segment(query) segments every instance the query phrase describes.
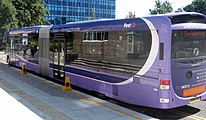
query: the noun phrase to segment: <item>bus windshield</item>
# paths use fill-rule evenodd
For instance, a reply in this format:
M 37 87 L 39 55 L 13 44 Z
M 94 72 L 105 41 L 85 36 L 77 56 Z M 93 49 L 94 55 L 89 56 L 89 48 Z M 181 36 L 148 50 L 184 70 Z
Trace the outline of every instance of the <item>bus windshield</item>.
M 172 59 L 185 58 L 197 57 L 202 56 L 206 56 L 206 31 L 204 30 L 174 30 L 172 34 Z

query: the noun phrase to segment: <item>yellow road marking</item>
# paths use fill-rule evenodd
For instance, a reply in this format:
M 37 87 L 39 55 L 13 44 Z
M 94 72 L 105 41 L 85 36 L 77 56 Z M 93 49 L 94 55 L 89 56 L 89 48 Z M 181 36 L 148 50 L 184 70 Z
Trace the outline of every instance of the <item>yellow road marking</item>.
M 121 111 L 109 106 L 103 104 L 99 102 L 86 97 L 82 95 L 80 95 L 74 92 L 70 91 L 68 92 L 73 95 L 81 98 L 92 103 L 99 105 L 112 110 L 118 112 L 122 114 L 133 118 L 138 120 L 142 120 L 141 119 L 133 115 L 129 114 L 126 113 Z M 62 88 L 56 86 L 50 83 L 47 84 L 50 86 L 56 88 L 62 91 L 63 91 Z M 66 92 L 65 90 L 64 92 Z
M 93 103 L 97 104 L 104 107 L 120 113 L 133 118 L 138 119 L 136 120 L 141 120 L 141 119 L 137 117 L 130 114 L 128 114 L 119 110 L 116 109 L 109 106 L 107 106 L 99 102 L 86 97 L 78 94 L 71 91 L 70 92 L 70 93 L 81 98 Z M 195 120 L 206 120 L 206 118 L 200 117 L 201 116 L 191 115 L 187 113 L 172 109 L 172 113 L 173 112 L 179 115 L 186 117 L 188 117 Z M 50 86 L 60 90 L 63 91 L 61 87 L 54 85 L 54 84 L 43 81 L 41 82 L 45 83 Z M 30 76 L 35 77 L 37 77 L 32 75 L 29 74 Z M 146 109 L 141 112 L 142 113 L 148 109 Z M 35 80 L 42 81 L 38 79 L 37 79 Z M 64 92 L 66 92 L 65 90 Z
M 88 101 L 96 104 L 104 107 L 112 110 L 120 113 L 127 116 L 134 118 L 138 120 L 142 120 L 141 119 L 133 115 L 125 113 L 126 112 L 121 111 L 109 106 L 103 104 L 99 102 L 86 97 L 78 94 L 71 91 L 70 92 L 71 94 L 79 97 Z
M 78 94 L 71 91 L 70 92 L 70 93 L 81 98 L 93 103 L 94 103 L 107 108 L 120 113 L 130 117 L 134 118 L 138 120 L 142 120 L 141 119 L 137 117 L 130 114 L 128 114 L 119 110 L 116 109 L 109 106 L 107 106 L 101 103 L 86 97 Z M 172 109 L 173 112 L 179 115 L 186 117 L 188 117 L 195 120 L 206 120 L 206 118 L 200 117 L 201 116 L 191 115 L 187 113 Z M 47 83 L 48 85 L 58 89 L 61 90 L 63 89 L 50 83 Z M 147 109 L 145 109 L 141 111 L 141 113 L 145 112 Z
M 125 113 L 126 112 L 121 111 L 109 106 L 103 104 L 99 102 L 86 97 L 82 95 L 80 95 L 74 92 L 70 91 L 69 92 L 70 93 L 73 95 L 81 98 L 92 103 L 99 105 L 112 110 L 120 113 L 124 115 L 128 116 L 137 120 L 143 120 L 133 115 Z M 66 92 L 68 91 L 63 91 L 63 89 L 62 88 L 51 83 L 45 82 L 44 80 L 44 83 L 54 88 L 58 89 L 64 92 Z
M 187 113 L 176 110 L 172 109 L 173 112 L 180 115 L 191 118 L 191 119 L 198 120 L 206 120 L 206 118 L 200 117 L 201 116 L 191 115 Z

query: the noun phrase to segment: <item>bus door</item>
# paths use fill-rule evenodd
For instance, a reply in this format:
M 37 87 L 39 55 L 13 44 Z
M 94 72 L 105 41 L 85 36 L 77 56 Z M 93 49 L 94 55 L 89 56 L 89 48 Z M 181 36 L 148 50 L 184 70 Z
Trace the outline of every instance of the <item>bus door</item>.
M 66 35 L 66 42 L 65 46 L 66 44 L 65 49 L 66 47 L 65 54 L 65 64 L 67 65 L 71 63 L 73 61 L 77 59 L 78 55 L 79 54 L 74 53 L 74 48 L 73 44 L 74 38 L 74 33 L 72 32 L 68 33 Z
M 10 54 L 11 52 L 10 57 L 10 64 L 15 65 L 17 61 L 16 56 L 16 54 L 19 55 L 20 47 L 19 48 L 20 44 L 20 38 L 19 37 L 17 38 L 9 38 L 11 39 L 10 46 L 11 49 Z
M 54 35 L 52 43 L 53 42 L 53 66 L 54 64 L 53 69 L 53 77 L 57 79 L 62 80 L 64 81 L 65 79 L 65 38 L 64 33 L 58 33 L 54 34 Z

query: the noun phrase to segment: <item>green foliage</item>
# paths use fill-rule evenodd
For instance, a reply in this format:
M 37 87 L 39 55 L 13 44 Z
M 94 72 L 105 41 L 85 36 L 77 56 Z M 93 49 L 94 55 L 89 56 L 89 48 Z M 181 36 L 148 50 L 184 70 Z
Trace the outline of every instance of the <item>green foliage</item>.
M 48 11 L 43 6 L 43 5 L 46 6 L 46 2 L 45 4 L 44 0 L 12 0 L 12 4 L 15 6 L 17 14 L 16 13 L 16 17 L 18 20 L 18 26 L 19 28 L 23 27 L 30 26 L 38 25 L 48 23 L 48 22 L 44 17 L 47 12 L 48 14 Z
M 91 17 L 86 18 L 86 20 L 95 20 L 96 18 L 96 16 L 95 7 L 92 8 L 92 13 Z
M 96 18 L 95 6 L 92 10 L 92 16 L 95 20 Z
M 135 11 L 134 13 L 131 11 L 130 11 L 127 16 L 126 18 L 136 18 Z
M 196 12 L 206 14 L 206 0 L 194 0 L 192 3 L 183 8 L 185 10 L 183 11 L 192 12 Z
M 152 14 L 160 14 L 169 13 L 173 11 L 173 9 L 171 5 L 171 3 L 170 3 L 166 0 L 166 1 L 162 3 L 160 0 L 156 0 L 155 3 L 155 7 L 152 11 L 152 9 L 149 9 L 151 15 Z
M 8 31 L 11 28 L 15 28 L 16 26 L 16 22 L 15 15 L 16 11 L 10 0 L 0 0 L 0 27 L 1 25 L 0 30 L 0 39 L 1 41 L 4 34 L 4 32 Z
M 183 12 L 183 9 L 182 8 L 178 8 L 175 12 Z
M 46 2 L 45 4 L 44 0 L 0 0 L 0 40 L 1 43 L 1 41 L 5 32 L 6 32 L 10 29 L 19 28 L 24 27 L 38 25 L 43 24 L 47 24 L 49 23 L 44 17 L 47 12 L 48 14 L 48 10 L 42 6 L 46 6 Z

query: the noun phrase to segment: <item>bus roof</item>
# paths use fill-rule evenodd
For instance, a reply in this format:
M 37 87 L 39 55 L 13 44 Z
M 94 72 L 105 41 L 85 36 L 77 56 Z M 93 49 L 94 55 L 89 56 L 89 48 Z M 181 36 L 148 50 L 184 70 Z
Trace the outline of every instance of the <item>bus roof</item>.
M 206 23 L 206 15 L 200 13 L 194 12 L 178 12 L 180 13 L 175 13 L 161 14 L 155 15 L 152 17 L 159 16 L 164 16 L 170 19 L 171 23 L 171 24 L 175 24 L 190 23 Z
M 99 22 L 103 21 L 116 20 L 114 19 L 96 19 L 94 20 L 88 20 L 84 21 L 70 22 L 66 23 L 66 25 L 79 24 L 83 24 L 93 22 Z
M 51 27 L 51 32 L 73 32 L 82 30 L 101 31 L 110 31 L 116 29 L 117 30 L 123 29 L 125 24 L 131 24 L 138 21 L 141 21 L 141 19 L 137 18 L 131 18 L 127 19 L 109 19 L 91 20 L 75 22 L 70 22 L 63 25 L 55 25 Z M 184 21 L 182 17 L 186 15 L 193 16 L 198 17 L 196 16 L 201 16 L 202 19 L 203 17 L 205 21 L 204 21 L 206 24 L 206 16 L 203 14 L 195 12 L 181 12 L 177 13 L 172 13 L 164 14 L 152 15 L 144 17 L 144 18 L 157 17 L 166 17 L 170 19 L 172 24 L 176 24 L 187 23 L 189 21 Z M 26 27 L 18 29 L 11 30 L 7 33 L 10 34 L 14 34 L 31 33 L 38 33 L 38 30 L 42 27 L 47 27 L 50 25 L 37 25 L 39 26 Z M 145 28 L 147 27 L 143 27 L 141 28 Z M 197 21 L 196 23 L 198 23 Z
M 38 33 L 38 30 L 43 27 L 47 27 L 47 25 L 37 25 L 39 26 L 26 27 L 18 29 L 11 30 L 7 33 L 10 34 L 17 34 L 30 33 Z
M 195 12 L 179 12 L 175 13 L 169 13 L 163 14 L 151 15 L 154 16 L 162 16 L 171 17 L 183 15 L 192 15 L 196 16 L 194 15 L 206 16 L 204 14 Z
M 70 32 L 87 31 L 105 31 L 120 30 L 131 29 L 131 30 L 136 28 L 138 23 L 138 28 L 145 29 L 149 28 L 141 23 L 144 23 L 142 19 L 138 18 L 133 18 L 131 19 L 110 19 L 92 20 L 87 21 L 73 22 L 62 25 L 58 25 L 52 26 L 51 31 L 52 33 L 59 32 Z
M 55 33 L 56 32 L 69 32 L 86 31 L 90 31 L 88 30 L 95 31 L 104 31 L 119 30 L 123 29 L 124 24 L 127 23 L 125 24 L 136 22 L 141 19 L 139 18 L 130 18 L 128 19 L 108 19 L 94 20 L 82 21 L 76 22 L 72 22 L 62 25 L 58 25 L 52 26 L 51 31 L 51 32 Z M 164 14 L 152 15 L 144 17 L 144 18 L 159 17 L 165 17 L 169 19 L 170 19 L 172 25 L 173 24 L 190 23 L 206 23 L 206 17 L 204 14 L 193 12 L 180 12 L 178 13 L 172 13 Z

